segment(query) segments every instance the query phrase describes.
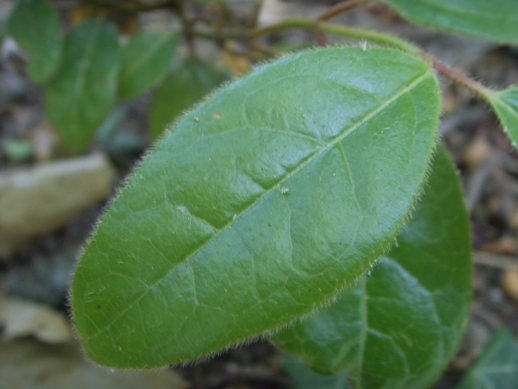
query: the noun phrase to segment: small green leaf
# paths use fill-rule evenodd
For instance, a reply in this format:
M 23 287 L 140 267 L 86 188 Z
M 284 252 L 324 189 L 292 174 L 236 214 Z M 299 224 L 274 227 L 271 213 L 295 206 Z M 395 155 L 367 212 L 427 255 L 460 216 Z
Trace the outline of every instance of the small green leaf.
M 100 143 L 104 145 L 109 144 L 110 140 L 114 135 L 120 128 L 121 124 L 126 118 L 128 114 L 127 108 L 121 105 L 118 105 L 113 109 L 98 128 L 96 135 L 96 140 Z
M 281 359 L 280 363 L 288 372 L 292 381 L 293 389 L 347 389 L 346 381 L 348 373 L 347 371 L 342 371 L 333 377 L 326 377 L 315 373 L 307 367 L 307 365 L 301 359 L 289 354 L 284 354 Z
M 15 161 L 21 161 L 29 158 L 33 156 L 34 152 L 34 147 L 32 143 L 28 140 L 16 139 L 7 139 L 3 141 L 3 146 L 2 148 L 5 155 L 8 159 Z
M 356 388 L 427 388 L 436 380 L 454 354 L 461 339 L 470 307 L 471 285 L 471 260 L 468 222 L 456 173 L 443 148 L 434 157 L 433 169 L 423 197 L 418 204 L 411 223 L 398 237 L 396 246 L 380 260 L 369 275 L 364 276 L 342 294 L 331 306 L 271 337 L 276 345 L 303 358 L 313 370 L 322 374 L 335 374 L 346 368 L 351 370 L 350 379 Z
M 261 333 L 280 327 L 324 304 L 371 266 L 392 242 L 404 222 L 423 183 L 434 144 L 439 110 L 439 92 L 436 78 L 428 66 L 416 58 L 392 49 L 333 48 L 301 53 L 261 67 L 224 88 L 188 114 L 171 129 L 134 174 L 106 214 L 79 261 L 72 285 L 72 305 L 75 324 L 87 355 L 103 366 L 147 368 L 181 362 L 213 353 Z
M 169 33 L 157 31 L 150 31 L 135 35 L 122 50 L 121 59 L 121 67 L 119 77 L 119 88 L 118 93 L 120 98 L 131 98 L 145 91 L 149 88 L 166 73 L 171 63 L 172 58 L 176 48 L 176 41 L 173 35 Z
M 457 389 L 515 389 L 518 382 L 518 344 L 512 333 L 506 327 L 501 327 L 494 332 L 490 339 L 484 347 L 481 355 L 477 360 L 475 364 L 468 372 Z
M 150 110 L 150 119 L 149 126 L 152 139 L 157 139 L 171 123 L 185 111 L 228 78 L 226 74 L 218 70 L 211 65 L 198 59 L 191 58 L 184 61 L 178 68 L 171 72 L 157 90 L 154 97 Z
M 492 106 L 501 122 L 505 132 L 511 140 L 515 149 L 518 149 L 518 87 L 490 94 L 484 96 Z
M 114 26 L 103 21 L 90 20 L 70 31 L 65 40 L 62 63 L 58 73 L 45 88 L 45 112 L 51 123 L 59 132 L 64 144 L 74 150 L 83 150 L 89 145 L 94 136 L 96 129 L 103 121 L 115 100 L 117 78 L 119 66 L 119 52 L 118 37 Z
M 30 56 L 30 61 L 27 71 L 32 80 L 39 83 L 47 81 L 55 72 L 58 68 L 61 56 L 62 42 L 60 27 L 57 15 L 53 8 L 45 0 L 20 0 L 13 11 L 8 21 L 7 31 Z
M 459 33 L 483 39 L 504 43 L 518 43 L 518 1 L 514 0 L 396 0 L 382 0 L 397 9 L 405 18 L 418 24 L 446 31 Z

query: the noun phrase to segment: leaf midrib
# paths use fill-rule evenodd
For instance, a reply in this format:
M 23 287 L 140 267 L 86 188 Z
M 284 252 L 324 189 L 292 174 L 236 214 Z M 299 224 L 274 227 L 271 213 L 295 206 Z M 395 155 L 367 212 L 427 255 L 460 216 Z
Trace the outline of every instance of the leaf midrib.
M 101 329 L 89 336 L 84 338 L 85 342 L 109 330 L 111 326 L 119 320 L 153 289 L 157 285 L 163 281 L 170 274 L 183 263 L 187 262 L 194 256 L 204 247 L 219 236 L 225 230 L 230 227 L 244 214 L 251 208 L 260 203 L 262 199 L 276 189 L 280 190 L 280 186 L 286 181 L 293 176 L 326 151 L 362 126 L 362 125 L 382 112 L 391 104 L 433 75 L 432 75 L 428 68 L 425 73 L 417 77 L 404 88 L 400 90 L 375 109 L 366 115 L 357 123 L 353 125 L 343 133 L 330 141 L 320 150 L 311 155 L 296 168 L 281 179 L 278 183 L 267 190 L 247 207 L 240 212 L 225 225 L 222 227 L 201 245 L 185 257 L 185 259 L 173 265 L 172 268 L 139 295 L 122 311 Z

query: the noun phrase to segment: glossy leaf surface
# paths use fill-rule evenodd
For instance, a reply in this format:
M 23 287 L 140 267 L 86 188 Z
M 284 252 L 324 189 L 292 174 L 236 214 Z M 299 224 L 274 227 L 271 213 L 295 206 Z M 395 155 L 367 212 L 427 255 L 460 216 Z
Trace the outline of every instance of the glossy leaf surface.
M 169 74 L 157 90 L 154 97 L 150 110 L 150 120 L 149 125 L 152 139 L 157 139 L 164 131 L 166 127 L 172 123 L 185 111 L 228 78 L 226 74 L 218 70 L 211 65 L 198 59 L 191 58 L 186 60 L 176 69 Z
M 515 389 L 518 382 L 518 343 L 512 333 L 506 327 L 501 327 L 495 331 L 485 346 L 481 354 L 472 368 L 467 373 L 460 384 L 456 389 Z
M 382 0 L 398 10 L 405 18 L 416 23 L 446 31 L 459 33 L 483 39 L 493 40 L 497 42 L 518 43 L 518 0 L 494 0 L 490 1 L 484 0 Z
M 87 147 L 93 138 L 97 128 L 103 121 L 110 109 L 115 99 L 120 52 L 118 42 L 118 38 L 115 28 L 107 22 L 90 20 L 70 31 L 65 39 L 62 63 L 57 74 L 45 88 L 45 111 L 52 125 L 57 129 L 64 144 L 74 150 L 81 150 Z
M 504 130 L 511 140 L 514 148 L 518 150 L 518 88 L 512 88 L 486 96 L 496 113 L 499 118 Z
M 79 262 L 72 285 L 72 304 L 75 323 L 87 355 L 102 365 L 122 367 L 150 367 L 179 362 L 206 355 L 285 324 L 316 309 L 364 272 L 390 245 L 407 216 L 422 185 L 435 141 L 439 102 L 437 81 L 426 64 L 401 52 L 385 49 L 334 48 L 298 54 L 265 66 L 227 86 L 185 116 L 166 135 L 131 178 L 101 222 Z
M 58 18 L 56 13 L 50 5 L 44 0 L 20 0 L 13 11 L 8 21 L 8 33 L 12 35 L 16 41 L 29 55 L 30 59 L 27 71 L 32 80 L 39 83 L 46 81 L 53 75 L 58 67 L 61 56 L 62 42 L 62 38 Z
M 119 77 L 119 86 L 118 93 L 121 98 L 131 98 L 145 91 L 149 88 L 166 73 L 170 65 L 176 46 L 176 41 L 173 35 L 169 33 L 157 31 L 147 31 L 139 34 L 133 37 L 123 49 L 121 56 L 121 67 Z
M 329 307 L 277 334 L 271 338 L 280 347 L 303 358 L 316 371 L 322 374 L 335 374 L 344 369 L 351 369 L 350 378 L 354 387 L 365 388 L 426 388 L 433 384 L 455 353 L 461 339 L 470 307 L 471 285 L 471 263 L 469 229 L 461 192 L 455 170 L 442 147 L 434 158 L 433 169 L 423 197 L 417 205 L 411 222 L 397 238 L 398 244 L 377 263 L 372 271 L 347 290 Z

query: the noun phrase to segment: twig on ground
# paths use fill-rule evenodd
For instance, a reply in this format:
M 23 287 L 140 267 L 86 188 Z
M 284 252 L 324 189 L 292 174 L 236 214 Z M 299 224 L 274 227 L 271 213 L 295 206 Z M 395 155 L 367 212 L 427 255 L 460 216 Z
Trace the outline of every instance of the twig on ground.
M 518 271 L 518 257 L 511 257 L 497 254 L 482 252 L 473 252 L 473 262 L 478 265 L 494 268 L 508 270 L 506 269 Z
M 471 176 L 467 186 L 466 193 L 466 206 L 469 212 L 471 212 L 478 201 L 482 192 L 484 184 L 492 172 L 493 172 L 496 165 L 493 158 L 487 158 L 483 163 L 481 168 L 479 169 Z

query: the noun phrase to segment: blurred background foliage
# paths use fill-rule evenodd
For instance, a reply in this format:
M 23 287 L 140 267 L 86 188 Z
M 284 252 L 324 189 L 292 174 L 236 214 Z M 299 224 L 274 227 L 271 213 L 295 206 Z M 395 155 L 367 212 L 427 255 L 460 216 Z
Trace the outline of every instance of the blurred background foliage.
M 176 54 L 178 32 L 173 29 L 139 30 L 138 13 L 147 11 L 151 7 L 130 1 L 109 2 L 93 1 L 78 3 L 69 13 L 68 22 L 62 27 L 58 8 L 44 0 L 26 0 L 18 2 L 5 24 L 4 33 L 11 36 L 30 58 L 27 70 L 28 76 L 43 88 L 45 97 L 45 113 L 50 123 L 57 131 L 64 146 L 75 152 L 84 151 L 90 146 L 98 129 L 117 103 L 136 97 L 156 87 L 158 91 L 152 101 L 150 124 L 152 139 L 158 138 L 166 126 L 185 110 L 228 77 L 225 73 L 211 64 L 195 58 L 193 44 L 189 58 L 176 59 L 177 68 L 170 70 Z M 183 1 L 170 1 L 156 4 L 152 8 L 162 8 L 184 18 Z M 184 25 L 186 35 L 192 42 L 192 37 Z M 174 108 L 168 108 L 172 101 Z M 183 21 L 190 24 L 194 21 Z

